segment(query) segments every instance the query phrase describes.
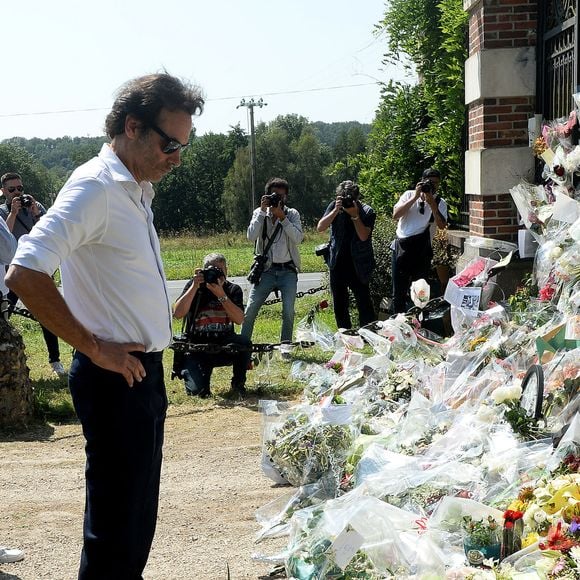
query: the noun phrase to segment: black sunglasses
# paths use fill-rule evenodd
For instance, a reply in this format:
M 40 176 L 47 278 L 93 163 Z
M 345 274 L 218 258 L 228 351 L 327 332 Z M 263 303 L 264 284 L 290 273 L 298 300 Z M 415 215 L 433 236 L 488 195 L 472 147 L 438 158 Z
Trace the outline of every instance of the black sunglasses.
M 7 189 L 9 193 L 13 193 L 17 190 L 19 192 L 23 192 L 24 190 L 24 186 L 20 185 L 18 186 L 12 186 L 7 188 Z
M 167 144 L 162 148 L 162 152 L 169 155 L 179 150 L 186 148 L 190 142 L 183 144 L 178 140 L 169 136 L 157 126 L 151 124 L 150 127 L 160 136 L 167 141 Z

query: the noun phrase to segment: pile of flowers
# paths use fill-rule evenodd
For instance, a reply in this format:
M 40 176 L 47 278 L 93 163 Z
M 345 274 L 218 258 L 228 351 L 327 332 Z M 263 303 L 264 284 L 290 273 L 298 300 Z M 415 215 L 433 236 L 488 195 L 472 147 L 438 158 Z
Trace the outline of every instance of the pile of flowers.
M 504 304 L 488 304 L 483 298 L 477 311 L 451 306 L 455 335 L 440 345 L 426 340 L 407 319 L 398 317 L 352 333 L 322 334 L 314 315 L 300 322 L 300 329 L 333 354 L 327 365 L 294 363 L 293 376 L 306 382 L 303 400 L 266 418 L 263 441 L 263 472 L 276 481 L 284 480 L 298 488 L 290 498 L 268 508 L 260 538 L 288 534 L 288 547 L 280 554 L 261 557 L 284 567 L 288 577 L 304 580 L 365 578 L 436 579 L 445 578 L 537 579 L 580 578 L 580 218 L 570 218 L 579 208 L 580 147 L 573 147 L 568 138 L 568 128 L 575 117 L 550 125 L 534 149 L 545 161 L 546 185 L 520 184 L 511 191 L 524 222 L 539 243 L 531 278 Z M 459 289 L 487 284 L 488 260 L 475 260 L 453 281 Z M 273 401 L 262 405 L 278 408 Z

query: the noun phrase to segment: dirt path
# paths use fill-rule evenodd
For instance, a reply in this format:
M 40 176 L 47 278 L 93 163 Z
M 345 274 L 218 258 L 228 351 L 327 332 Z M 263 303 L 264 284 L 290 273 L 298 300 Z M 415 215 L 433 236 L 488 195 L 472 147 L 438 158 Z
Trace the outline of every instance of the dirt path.
M 225 579 L 228 562 L 232 580 L 243 578 L 258 578 L 268 572 L 268 566 L 250 559 L 251 554 L 257 551 L 273 553 L 286 542 L 279 540 L 256 546 L 253 541 L 258 528 L 253 515 L 257 508 L 287 492 L 287 488 L 275 488 L 262 474 L 260 468 L 260 416 L 255 406 L 206 409 L 182 406 L 170 408 L 166 429 L 159 518 L 155 540 L 144 576 L 147 580 L 200 579 Z M 0 440 L 0 545 L 11 545 L 25 550 L 26 558 L 20 563 L 0 565 L 0 580 L 68 580 L 76 578 L 81 542 L 84 495 L 84 456 L 82 432 L 76 424 L 45 429 L 14 441 Z

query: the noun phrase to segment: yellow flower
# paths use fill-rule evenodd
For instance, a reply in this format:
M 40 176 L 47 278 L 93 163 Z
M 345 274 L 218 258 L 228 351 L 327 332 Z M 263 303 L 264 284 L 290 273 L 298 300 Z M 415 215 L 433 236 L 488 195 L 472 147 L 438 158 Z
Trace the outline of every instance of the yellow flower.
M 522 539 L 522 548 L 525 548 L 533 544 L 538 541 L 540 537 L 538 533 L 536 532 L 532 532 L 528 534 Z
M 511 502 L 507 508 L 507 510 L 516 511 L 525 511 L 527 506 L 527 503 L 518 499 L 516 499 Z

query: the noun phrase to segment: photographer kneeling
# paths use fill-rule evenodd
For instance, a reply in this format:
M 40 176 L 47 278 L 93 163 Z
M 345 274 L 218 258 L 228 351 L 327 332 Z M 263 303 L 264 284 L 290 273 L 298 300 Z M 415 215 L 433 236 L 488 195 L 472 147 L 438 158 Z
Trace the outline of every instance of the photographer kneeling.
M 194 276 L 186 285 L 174 306 L 174 316 L 179 319 L 186 317 L 185 326 L 185 334 L 189 342 L 200 344 L 216 344 L 220 345 L 235 344 L 247 346 L 252 345 L 250 340 L 234 332 L 234 323 L 240 325 L 244 321 L 243 294 L 241 287 L 226 280 L 227 266 L 226 259 L 222 254 L 212 253 L 204 258 L 203 269 L 197 269 Z M 194 352 L 175 357 L 174 373 L 185 381 L 185 386 L 187 394 L 205 397 L 210 396 L 210 379 L 214 367 L 233 365 L 231 389 L 239 394 L 245 394 L 246 375 L 251 355 L 248 350 L 235 353 L 226 353 Z

